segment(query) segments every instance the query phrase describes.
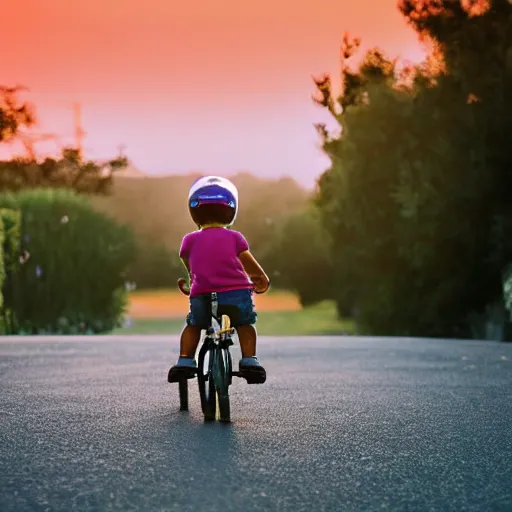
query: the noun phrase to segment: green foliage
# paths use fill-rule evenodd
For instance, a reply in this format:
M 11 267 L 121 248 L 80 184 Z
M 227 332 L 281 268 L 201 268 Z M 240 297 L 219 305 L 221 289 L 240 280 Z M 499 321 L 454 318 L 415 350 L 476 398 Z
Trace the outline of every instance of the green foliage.
M 67 148 L 63 151 L 60 159 L 47 158 L 41 162 L 20 159 L 0 162 L 0 191 L 17 191 L 32 188 L 39 188 L 43 187 L 71 189 L 79 193 L 94 195 L 106 195 L 111 193 L 115 171 L 121 169 L 127 165 L 126 159 L 122 157 L 101 164 L 93 161 L 83 161 L 77 149 Z
M 4 330 L 6 334 L 11 334 L 16 332 L 16 320 L 13 311 L 9 308 L 14 302 L 18 301 L 21 293 L 19 278 L 21 231 L 21 212 L 17 210 L 13 210 L 2 208 L 0 211 L 0 218 L 2 222 L 3 230 L 2 253 L 5 276 L 2 287 L 3 302 L 2 303 L 2 311 Z
M 185 271 L 177 257 L 178 250 L 184 235 L 197 228 L 190 218 L 187 203 L 188 191 L 197 175 L 135 179 L 116 177 L 112 195 L 105 197 L 92 197 L 91 202 L 97 210 L 108 214 L 133 228 L 138 240 L 138 255 L 129 272 L 129 280 L 136 282 L 138 288 L 152 288 L 166 285 L 175 287 L 176 275 L 183 277 Z M 242 232 L 249 242 L 251 250 L 273 280 L 274 287 L 281 284 L 273 249 L 274 239 L 273 234 L 281 218 L 305 209 L 311 196 L 292 179 L 266 180 L 242 172 L 231 179 L 239 189 L 240 200 L 239 213 L 233 228 Z
M 4 303 L 3 284 L 4 285 L 6 274 L 5 268 L 4 253 L 3 249 L 0 253 L 0 308 L 3 309 Z M 2 218 L 0 216 L 0 243 L 2 247 L 5 240 L 5 231 Z
M 247 174 L 241 174 L 234 177 L 233 181 L 239 190 L 240 202 L 239 213 L 233 229 L 241 231 L 250 243 L 252 252 L 258 257 L 262 256 L 267 249 L 274 229 L 281 219 L 291 214 L 302 211 L 307 206 L 309 199 L 309 194 L 303 189 L 292 178 L 283 178 L 276 180 L 269 180 L 257 179 Z
M 325 299 L 326 295 L 325 291 L 334 275 L 332 266 L 329 237 L 322 227 L 316 210 L 312 209 L 290 215 L 282 219 L 278 224 L 274 234 L 271 260 L 274 264 L 279 276 L 279 284 L 283 287 L 296 292 L 303 306 L 312 305 Z
M 124 286 L 126 270 L 134 253 L 134 238 L 130 230 L 92 209 L 88 200 L 68 190 L 56 189 L 34 189 L 15 194 L 0 195 L 0 205 L 5 208 L 21 210 L 22 253 L 26 256 L 24 263 L 20 265 L 18 293 L 11 297 L 12 303 L 4 303 L 16 316 L 18 332 L 35 333 L 66 333 L 87 332 L 96 333 L 109 331 L 118 324 L 126 306 Z
M 140 237 L 137 239 L 137 254 L 127 272 L 127 280 L 136 284 L 137 289 L 148 289 L 171 288 L 175 288 L 178 278 L 185 276 L 187 272 L 178 256 L 178 251 L 171 251 L 165 246 Z
M 378 51 L 369 52 L 356 73 L 344 68 L 345 83 L 342 98 L 334 99 L 328 77 L 316 81 L 322 97 L 317 101 L 334 114 L 341 128 L 341 136 L 331 136 L 324 127 L 318 127 L 332 164 L 319 181 L 317 201 L 324 224 L 332 239 L 333 256 L 336 260 L 336 293 L 350 295 L 358 312 L 358 322 L 362 332 L 385 335 L 470 336 L 483 331 L 474 321 L 483 322 L 490 305 L 502 299 L 501 271 L 512 259 L 512 205 L 510 201 L 512 149 L 508 141 L 512 134 L 512 68 L 507 68 L 506 20 L 512 16 L 512 5 L 497 1 L 482 16 L 473 16 L 455 6 L 457 2 L 422 2 L 410 0 L 402 8 L 422 35 L 435 41 L 445 64 L 435 74 L 432 60 L 408 72 L 408 81 L 397 72 L 395 62 L 384 58 Z M 486 46 L 487 39 L 493 41 L 493 47 Z M 474 64 L 478 53 L 481 66 Z
M 0 208 L 0 217 L 2 220 L 5 234 L 5 238 L 3 247 L 6 270 L 9 273 L 13 273 L 18 268 L 19 262 L 18 262 L 20 251 L 21 213 L 19 210 L 15 210 Z
M 7 141 L 11 139 L 17 135 L 21 127 L 26 126 L 34 125 L 35 119 L 32 106 L 27 103 L 21 103 L 18 97 L 18 93 L 23 89 L 20 87 L 10 87 L 0 86 L 0 142 Z
M 33 106 L 27 103 L 22 103 L 18 97 L 18 93 L 24 88 L 18 87 L 8 87 L 0 86 L 0 142 L 7 142 L 17 138 L 21 139 L 28 153 L 28 158 L 8 161 L 0 161 L 0 191 L 15 191 L 31 188 L 51 187 L 68 188 L 80 193 L 101 195 L 110 194 L 115 171 L 125 168 L 128 164 L 127 158 L 121 156 L 102 163 L 83 160 L 79 150 L 74 148 L 64 148 L 59 159 L 47 158 L 42 162 L 37 159 L 30 133 L 22 129 L 32 127 L 36 120 Z

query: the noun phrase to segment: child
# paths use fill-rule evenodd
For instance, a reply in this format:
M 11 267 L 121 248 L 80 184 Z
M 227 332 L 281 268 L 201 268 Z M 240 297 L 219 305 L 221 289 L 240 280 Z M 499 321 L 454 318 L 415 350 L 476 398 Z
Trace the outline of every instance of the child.
M 265 382 L 266 373 L 256 357 L 256 331 L 254 325 L 256 318 L 252 297 L 252 292 L 265 293 L 270 285 L 269 279 L 249 250 L 248 243 L 241 233 L 227 228 L 235 221 L 238 208 L 238 192 L 234 184 L 224 178 L 213 176 L 207 176 L 196 181 L 191 187 L 188 200 L 190 215 L 200 229 L 188 234 L 184 237 L 179 254 L 189 274 L 190 288 L 185 290 L 181 279 L 179 283 L 180 289 L 185 293 L 190 295 L 190 310 L 187 316 L 187 324 L 181 335 L 179 360 L 169 371 L 168 382 L 176 382 L 185 371 L 196 368 L 195 353 L 200 339 L 201 331 L 209 326 L 210 318 L 203 298 L 212 292 L 217 292 L 218 305 L 237 305 L 239 314 L 238 318 L 232 319 L 232 326 L 236 329 L 239 339 L 242 355 L 239 365 L 240 370 L 255 372 L 259 374 L 259 382 Z

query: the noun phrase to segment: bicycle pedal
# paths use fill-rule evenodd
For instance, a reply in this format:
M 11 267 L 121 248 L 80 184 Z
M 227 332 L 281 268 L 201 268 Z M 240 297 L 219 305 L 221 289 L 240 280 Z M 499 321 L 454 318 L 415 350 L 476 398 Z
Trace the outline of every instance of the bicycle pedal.
M 196 376 L 197 370 L 192 368 L 184 368 L 180 369 L 173 369 L 175 371 L 169 370 L 168 377 L 168 383 L 174 383 L 178 382 L 182 380 L 186 380 L 194 378 Z
M 266 380 L 266 372 L 259 369 L 247 369 L 245 368 L 239 372 L 242 377 L 246 380 L 248 384 L 263 384 Z
M 246 379 L 247 384 L 262 384 L 266 381 L 266 377 L 265 375 L 259 376 L 247 376 Z

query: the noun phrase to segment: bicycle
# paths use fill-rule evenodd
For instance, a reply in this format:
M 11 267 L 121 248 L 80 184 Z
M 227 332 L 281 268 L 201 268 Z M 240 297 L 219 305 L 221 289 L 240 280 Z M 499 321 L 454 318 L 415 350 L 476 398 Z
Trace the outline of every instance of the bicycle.
M 220 421 L 226 423 L 231 421 L 230 410 L 229 387 L 232 383 L 232 376 L 244 378 L 248 384 L 260 384 L 264 382 L 259 374 L 247 370 L 241 371 L 233 371 L 231 354 L 228 348 L 234 344 L 232 339 L 235 329 L 231 327 L 231 321 L 238 313 L 238 308 L 233 305 L 218 305 L 217 294 L 214 292 L 209 294 L 208 307 L 210 323 L 198 354 L 197 369 L 183 369 L 183 376 L 179 381 L 180 411 L 188 411 L 188 380 L 192 379 L 197 376 L 200 396 L 201 406 L 205 421 L 215 421 L 218 411 Z

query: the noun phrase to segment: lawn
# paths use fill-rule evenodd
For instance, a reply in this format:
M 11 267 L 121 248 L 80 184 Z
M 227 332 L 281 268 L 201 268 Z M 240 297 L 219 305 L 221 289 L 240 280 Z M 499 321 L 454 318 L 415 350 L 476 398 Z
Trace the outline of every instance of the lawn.
M 342 321 L 337 318 L 335 307 L 331 301 L 325 301 L 314 306 L 302 308 L 297 298 L 293 293 L 277 291 L 273 292 L 255 297 L 256 308 L 258 312 L 257 330 L 260 335 L 276 335 L 274 336 L 341 334 L 353 332 L 353 324 L 349 321 Z M 173 290 L 159 290 L 134 292 L 130 296 L 129 320 L 126 327 L 118 329 L 113 333 L 120 334 L 178 334 L 183 327 L 186 314 L 188 310 L 188 299 Z

